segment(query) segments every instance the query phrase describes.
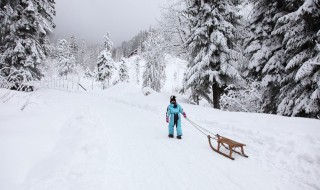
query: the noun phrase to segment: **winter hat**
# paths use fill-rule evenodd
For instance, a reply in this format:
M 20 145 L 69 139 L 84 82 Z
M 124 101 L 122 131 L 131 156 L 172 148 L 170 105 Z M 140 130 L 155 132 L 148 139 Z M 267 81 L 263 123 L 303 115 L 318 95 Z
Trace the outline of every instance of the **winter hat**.
M 172 95 L 170 98 L 170 104 L 172 101 L 176 102 L 176 96 Z

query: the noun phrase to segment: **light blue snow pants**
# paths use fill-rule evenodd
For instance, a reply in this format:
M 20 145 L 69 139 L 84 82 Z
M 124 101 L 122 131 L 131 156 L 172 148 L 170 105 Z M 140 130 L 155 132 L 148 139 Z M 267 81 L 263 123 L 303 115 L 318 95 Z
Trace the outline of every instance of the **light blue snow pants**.
M 177 134 L 177 136 L 182 136 L 181 120 L 181 118 L 180 116 L 177 122 L 176 128 Z M 174 126 L 174 121 L 170 121 L 169 124 L 169 134 L 174 135 L 174 130 L 175 124 Z M 169 120 L 173 120 L 173 118 L 172 118 Z

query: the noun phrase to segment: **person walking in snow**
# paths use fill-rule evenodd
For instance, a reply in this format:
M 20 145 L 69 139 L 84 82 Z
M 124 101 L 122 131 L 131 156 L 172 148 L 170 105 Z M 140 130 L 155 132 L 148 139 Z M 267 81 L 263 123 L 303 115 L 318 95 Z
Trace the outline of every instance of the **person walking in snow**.
M 180 114 L 182 114 L 186 119 L 186 114 L 183 110 L 181 106 L 176 102 L 176 98 L 175 96 L 171 96 L 170 99 L 170 104 L 167 108 L 166 117 L 166 122 L 169 123 L 169 138 L 173 138 L 174 136 L 174 126 L 176 126 L 177 134 L 177 138 L 180 139 L 181 139 L 182 135 L 181 123 L 181 119 Z M 170 116 L 170 121 L 169 119 Z

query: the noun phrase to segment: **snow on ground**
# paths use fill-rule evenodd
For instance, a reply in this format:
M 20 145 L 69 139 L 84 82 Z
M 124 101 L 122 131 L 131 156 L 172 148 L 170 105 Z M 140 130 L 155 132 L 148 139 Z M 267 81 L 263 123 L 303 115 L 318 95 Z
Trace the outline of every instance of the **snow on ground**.
M 212 151 L 209 146 L 206 138 L 183 119 L 183 140 L 169 139 L 165 119 L 165 111 L 168 104 L 169 95 L 154 93 L 144 96 L 140 87 L 134 85 L 121 83 L 104 91 L 74 92 L 59 90 L 42 89 L 33 93 L 16 92 L 0 89 L 0 148 L 2 155 L 0 159 L 0 189 L 29 190 L 83 190 L 116 189 L 176 189 L 229 190 L 239 189 L 250 190 L 272 190 L 276 189 L 305 190 L 320 189 L 320 183 L 318 179 L 320 175 L 320 120 L 292 118 L 263 114 L 223 112 L 218 110 L 183 103 L 181 104 L 190 119 L 211 131 L 247 144 L 245 151 L 250 158 L 244 158 L 235 154 L 235 161 L 230 160 Z M 186 100 L 178 99 L 180 103 Z
M 165 58 L 166 66 L 166 77 L 162 91 L 165 93 L 176 93 L 181 90 L 179 89 L 181 88 L 185 70 L 187 65 L 187 62 L 183 60 L 173 56 L 166 54 Z M 129 82 L 137 85 L 142 88 L 143 78 L 142 80 L 144 69 L 145 71 L 145 61 L 142 57 L 138 55 L 135 55 L 124 59 L 127 65 L 128 69 L 129 77 Z M 112 80 L 112 81 L 117 80 L 119 74 L 118 73 L 119 67 L 121 63 L 122 62 L 116 62 L 115 65 L 117 69 L 114 74 Z M 137 71 L 136 66 L 138 63 L 139 67 L 138 74 Z
M 167 63 L 166 66 L 166 78 L 165 83 L 163 88 L 163 92 L 166 93 L 176 93 L 180 91 L 182 85 L 183 79 L 187 64 L 187 62 L 178 58 L 174 57 L 170 55 L 166 55 L 166 59 L 165 59 Z

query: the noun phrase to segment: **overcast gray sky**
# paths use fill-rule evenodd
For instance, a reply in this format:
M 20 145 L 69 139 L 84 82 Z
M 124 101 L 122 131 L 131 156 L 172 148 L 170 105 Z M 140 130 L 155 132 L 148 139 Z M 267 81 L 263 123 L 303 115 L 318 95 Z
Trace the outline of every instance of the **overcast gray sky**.
M 165 4 L 168 0 L 55 0 L 56 4 L 56 10 L 57 14 L 55 18 L 55 22 L 57 26 L 54 31 L 54 40 L 62 38 L 69 38 L 73 33 L 79 40 L 84 39 L 89 43 L 98 43 L 102 42 L 103 38 L 107 31 L 111 34 L 111 39 L 115 45 L 120 45 L 122 41 L 128 40 L 141 30 L 148 29 L 150 25 L 156 24 L 156 19 L 160 17 L 160 7 Z

